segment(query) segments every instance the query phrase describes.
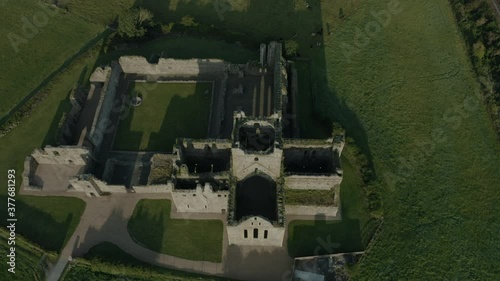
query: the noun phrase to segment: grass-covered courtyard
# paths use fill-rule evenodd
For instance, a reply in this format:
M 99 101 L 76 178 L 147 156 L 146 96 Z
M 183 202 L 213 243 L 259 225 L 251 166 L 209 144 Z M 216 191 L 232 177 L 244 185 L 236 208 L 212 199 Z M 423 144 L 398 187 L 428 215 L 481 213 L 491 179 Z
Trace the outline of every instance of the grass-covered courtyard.
M 223 222 L 219 220 L 203 220 L 173 219 L 170 217 L 171 205 L 171 200 L 154 200 L 144 199 L 139 201 L 128 224 L 129 234 L 140 244 L 154 251 L 191 260 L 221 262 L 222 256 Z
M 130 96 L 142 95 L 142 103 L 136 107 L 131 106 L 123 110 L 129 110 L 126 118 L 120 122 L 115 138 L 114 150 L 120 150 L 171 151 L 176 139 L 180 137 L 193 138 L 207 138 L 208 123 L 212 96 L 212 83 L 208 82 L 186 83 L 154 83 L 132 82 L 130 88 Z

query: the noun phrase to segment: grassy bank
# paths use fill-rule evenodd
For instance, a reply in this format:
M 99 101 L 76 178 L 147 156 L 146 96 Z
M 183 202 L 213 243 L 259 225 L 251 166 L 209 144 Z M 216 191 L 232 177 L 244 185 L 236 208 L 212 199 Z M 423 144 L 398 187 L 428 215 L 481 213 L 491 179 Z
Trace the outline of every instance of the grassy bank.
M 3 39 L 0 43 L 1 54 L 0 61 L 2 68 L 2 74 L 0 78 L 0 119 L 25 97 L 40 89 L 36 90 L 37 86 L 43 83 L 48 76 L 59 68 L 69 58 L 80 50 L 84 44 L 102 31 L 104 27 L 73 16 L 63 10 L 54 8 L 37 1 L 25 1 L 21 2 L 9 1 L 4 1 L 5 3 L 1 10 L 7 11 L 0 19 L 0 35 Z
M 221 278 L 188 273 L 155 266 L 142 262 L 129 255 L 113 244 L 109 243 L 102 243 L 90 249 L 87 255 L 82 259 L 78 259 L 76 263 L 70 267 L 62 280 L 67 281 L 98 280 L 123 280 L 123 278 L 133 281 L 144 281 L 148 280 L 167 281 L 173 280 L 182 281 L 207 280 L 207 281 L 228 280 Z
M 8 245 L 9 233 L 6 229 L 0 228 L 0 251 L 5 255 L 10 254 L 10 247 L 13 246 L 17 249 L 15 253 L 16 257 L 15 274 L 8 271 L 9 266 L 8 266 L 7 262 L 3 262 L 1 267 L 0 278 L 2 280 L 24 281 L 27 280 L 44 280 L 45 273 L 44 272 L 44 268 L 47 262 L 54 262 L 56 259 L 56 255 L 45 251 L 38 246 L 28 241 L 23 237 L 16 234 L 15 245 Z M 8 261 L 6 257 L 4 261 Z

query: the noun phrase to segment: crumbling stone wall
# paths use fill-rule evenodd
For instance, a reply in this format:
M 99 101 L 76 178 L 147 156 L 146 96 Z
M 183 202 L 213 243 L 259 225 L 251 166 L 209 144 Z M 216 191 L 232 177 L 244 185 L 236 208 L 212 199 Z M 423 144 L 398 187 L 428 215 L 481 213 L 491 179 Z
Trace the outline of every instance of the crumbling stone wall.
M 172 76 L 176 77 L 181 76 L 217 75 L 222 75 L 224 71 L 228 66 L 228 63 L 218 59 L 193 59 L 185 60 L 160 58 L 157 64 L 150 64 L 144 57 L 134 56 L 124 56 L 119 58 L 119 63 L 122 68 L 124 73 L 129 74 L 149 75 L 156 76 Z
M 228 206 L 228 199 L 229 191 L 217 191 L 216 193 L 207 181 L 204 186 L 198 184 L 195 190 L 176 190 L 172 192 L 172 197 L 177 210 L 177 212 L 196 213 L 223 213 L 227 212 Z
M 239 180 L 243 179 L 257 170 L 270 176 L 275 182 L 280 176 L 281 172 L 281 168 L 282 150 L 275 148 L 273 153 L 265 155 L 261 155 L 247 154 L 242 150 L 238 148 L 233 148 L 231 153 L 232 155 L 232 167 L 233 175 Z
M 291 175 L 285 177 L 285 184 L 286 188 L 295 189 L 308 189 L 325 190 L 329 190 L 338 185 L 342 182 L 342 177 L 337 175 Z
M 285 227 L 274 226 L 268 221 L 260 217 L 251 217 L 236 226 L 227 226 L 228 241 L 230 245 L 237 245 L 260 246 L 270 246 L 281 247 L 283 244 L 285 231 Z
M 111 73 L 106 81 L 102 90 L 104 93 L 101 97 L 97 111 L 91 130 L 90 137 L 91 141 L 94 146 L 94 151 L 98 151 L 99 149 L 110 122 L 110 115 L 113 108 L 114 102 L 116 96 L 117 88 L 122 70 L 119 64 L 113 62 Z
M 155 184 L 166 184 L 171 178 L 173 171 L 173 155 L 167 154 L 155 154 L 151 159 L 151 170 L 148 179 L 148 185 Z
M 285 210 L 286 215 L 303 216 L 309 216 L 309 217 L 313 216 L 317 219 L 322 218 L 328 220 L 341 220 L 341 215 L 338 207 L 334 206 L 315 206 L 293 205 L 286 205 Z

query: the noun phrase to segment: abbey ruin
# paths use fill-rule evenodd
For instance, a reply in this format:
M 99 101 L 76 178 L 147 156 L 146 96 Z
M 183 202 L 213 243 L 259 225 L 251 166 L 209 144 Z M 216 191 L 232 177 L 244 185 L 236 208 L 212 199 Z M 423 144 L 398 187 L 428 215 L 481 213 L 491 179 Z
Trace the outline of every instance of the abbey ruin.
M 84 193 L 91 197 L 107 196 L 114 193 L 149 192 L 162 193 L 173 201 L 177 213 L 227 213 L 227 235 L 230 244 L 282 246 L 287 215 L 317 216 L 327 219 L 339 219 L 339 186 L 342 180 L 340 157 L 344 144 L 343 132 L 333 132 L 332 137 L 324 140 L 301 139 L 296 116 L 297 77 L 293 64 L 282 57 L 281 43 L 261 44 L 260 60 L 242 64 L 234 64 L 216 59 L 196 59 L 182 60 L 161 58 L 153 63 L 142 57 L 129 56 L 121 58 L 109 66 L 97 68 L 90 78 L 90 90 L 83 95 L 77 93 L 72 96 L 73 108 L 66 116 L 61 129 L 61 146 L 35 150 L 25 161 L 24 188 L 41 192 L 62 191 Z M 130 83 L 195 83 L 204 81 L 212 83 L 211 107 L 205 139 L 178 138 L 174 147 L 164 147 L 165 151 L 121 151 L 113 149 L 118 125 L 131 106 L 141 106 L 137 99 L 132 103 L 128 89 Z M 287 204 L 285 189 L 318 190 L 331 190 L 335 199 L 331 206 L 300 205 Z

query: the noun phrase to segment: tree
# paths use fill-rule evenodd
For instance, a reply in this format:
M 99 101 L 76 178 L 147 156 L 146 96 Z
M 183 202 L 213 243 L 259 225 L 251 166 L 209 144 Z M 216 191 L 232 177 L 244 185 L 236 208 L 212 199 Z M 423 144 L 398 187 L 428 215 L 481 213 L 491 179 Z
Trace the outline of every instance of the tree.
M 118 34 L 123 37 L 134 38 L 138 38 L 144 36 L 147 32 L 147 28 L 154 26 L 153 15 L 149 10 L 140 7 L 128 10 L 119 16 L 118 25 Z
M 188 27 L 197 26 L 197 24 L 194 19 L 194 17 L 188 15 L 183 17 L 182 16 L 180 23 L 185 26 Z
M 286 40 L 284 43 L 285 49 L 285 53 L 288 57 L 292 57 L 297 55 L 298 53 L 298 43 L 294 40 Z

